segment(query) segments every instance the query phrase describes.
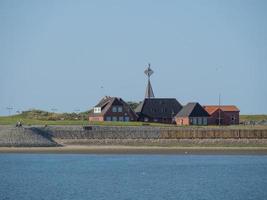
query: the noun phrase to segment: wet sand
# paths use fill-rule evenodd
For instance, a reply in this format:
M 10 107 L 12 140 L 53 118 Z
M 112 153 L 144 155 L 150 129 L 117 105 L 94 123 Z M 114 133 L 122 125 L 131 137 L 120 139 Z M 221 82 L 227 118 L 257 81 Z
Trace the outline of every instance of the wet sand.
M 0 147 L 0 153 L 20 153 L 43 154 L 51 154 L 49 153 L 58 154 L 167 154 L 190 155 L 267 155 L 267 147 L 174 147 L 142 146 L 97 146 L 67 145 L 69 146 L 57 147 Z

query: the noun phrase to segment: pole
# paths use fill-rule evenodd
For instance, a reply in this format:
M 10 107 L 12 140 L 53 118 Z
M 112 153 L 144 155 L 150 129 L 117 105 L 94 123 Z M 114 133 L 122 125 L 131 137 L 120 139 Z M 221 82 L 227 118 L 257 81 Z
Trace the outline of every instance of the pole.
M 220 106 L 221 108 L 220 103 L 221 105 L 221 101 L 220 98 L 221 100 L 221 95 L 219 93 L 219 123 L 218 124 L 220 127 L 221 123 L 221 111 Z

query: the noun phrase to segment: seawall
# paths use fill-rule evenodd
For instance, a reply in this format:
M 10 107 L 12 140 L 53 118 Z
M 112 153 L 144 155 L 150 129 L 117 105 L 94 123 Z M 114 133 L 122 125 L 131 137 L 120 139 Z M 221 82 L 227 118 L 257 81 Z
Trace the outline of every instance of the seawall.
M 155 145 L 166 146 L 189 145 L 258 145 L 267 146 L 267 127 L 196 127 L 150 127 L 144 126 L 140 127 L 130 126 L 88 126 L 85 128 L 81 126 L 46 126 L 24 127 L 0 126 L 0 146 L 52 146 L 73 144 L 78 145 Z
M 53 140 L 50 136 L 45 133 L 43 133 L 39 132 L 38 128 L 32 127 L 25 128 L 23 127 L 18 127 L 20 128 L 9 126 L 0 126 L 0 147 L 50 147 L 59 146 L 59 144 Z

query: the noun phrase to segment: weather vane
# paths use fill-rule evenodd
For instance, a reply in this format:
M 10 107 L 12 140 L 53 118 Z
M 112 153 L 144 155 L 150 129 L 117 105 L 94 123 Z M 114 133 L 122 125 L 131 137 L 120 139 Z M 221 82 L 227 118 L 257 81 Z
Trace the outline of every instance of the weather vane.
M 150 63 L 148 63 L 148 67 L 144 72 L 148 77 L 149 79 L 150 77 L 154 72 L 150 67 Z
M 154 96 L 154 94 L 151 83 L 150 82 L 150 77 L 154 72 L 150 67 L 150 63 L 148 63 L 148 68 L 143 72 L 146 74 L 148 78 L 148 82 L 145 95 L 145 98 L 153 98 Z

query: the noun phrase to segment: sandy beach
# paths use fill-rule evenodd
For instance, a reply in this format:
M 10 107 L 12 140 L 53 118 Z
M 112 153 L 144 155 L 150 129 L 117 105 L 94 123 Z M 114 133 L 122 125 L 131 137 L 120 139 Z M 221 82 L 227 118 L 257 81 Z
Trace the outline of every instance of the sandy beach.
M 41 153 L 70 154 L 164 154 L 199 155 L 259 155 L 267 155 L 267 147 L 164 147 L 152 146 L 154 147 L 146 146 L 81 146 L 67 145 L 69 146 L 57 147 L 0 147 L 0 153 Z

